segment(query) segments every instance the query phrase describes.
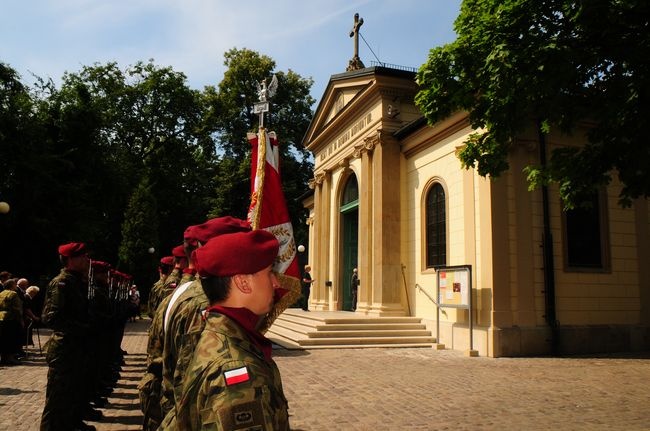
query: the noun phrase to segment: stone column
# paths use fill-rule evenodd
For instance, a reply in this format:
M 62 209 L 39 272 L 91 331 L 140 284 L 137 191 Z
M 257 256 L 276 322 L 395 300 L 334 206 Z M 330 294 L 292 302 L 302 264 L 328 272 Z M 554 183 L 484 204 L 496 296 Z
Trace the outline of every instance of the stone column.
M 357 307 L 357 312 L 367 312 L 372 302 L 371 287 L 373 286 L 372 273 L 372 258 L 373 254 L 372 237 L 370 229 L 372 225 L 372 204 L 373 200 L 372 185 L 372 153 L 366 149 L 363 145 L 356 145 L 353 155 L 357 158 L 361 158 L 361 169 L 358 177 L 359 191 L 359 226 L 358 249 L 358 275 L 360 283 L 358 292 Z
M 313 232 L 318 238 L 313 248 L 314 256 L 312 265 L 313 275 L 315 282 L 312 286 L 311 294 L 313 295 L 312 300 L 315 310 L 327 310 L 329 298 L 328 289 L 325 285 L 328 276 L 329 260 L 328 248 L 329 228 L 329 204 L 330 200 L 329 185 L 326 172 L 316 172 L 313 182 L 315 191 L 314 202 L 314 221 Z
M 371 226 L 372 234 L 372 301 L 369 313 L 378 316 L 405 315 L 405 309 L 401 301 L 401 292 L 404 288 L 401 272 L 400 249 L 401 244 L 400 225 L 401 220 L 400 183 L 400 160 L 401 154 L 399 143 L 389 135 L 384 135 L 379 130 L 376 136 L 366 139 L 365 146 L 368 151 L 372 151 L 372 222 Z

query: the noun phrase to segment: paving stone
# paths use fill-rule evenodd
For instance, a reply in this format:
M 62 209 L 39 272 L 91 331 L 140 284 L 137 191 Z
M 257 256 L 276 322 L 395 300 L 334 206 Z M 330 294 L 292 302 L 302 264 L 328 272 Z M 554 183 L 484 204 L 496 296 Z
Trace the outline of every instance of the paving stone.
M 392 349 L 385 348 L 293 351 L 275 348 L 274 355 L 282 374 L 285 393 L 289 401 L 291 426 L 295 431 L 340 430 L 589 430 L 650 430 L 650 353 L 566 358 L 469 358 L 461 352 L 418 348 Z M 47 366 L 37 347 L 28 349 L 29 356 L 20 366 L 0 367 L 0 430 L 31 431 L 38 429 L 43 406 L 47 371 Z M 93 423 L 100 430 L 140 430 L 142 417 L 136 388 L 145 367 L 148 319 L 128 323 L 122 347 L 128 352 L 118 386 L 109 398 L 102 421 Z M 41 329 L 41 343 L 47 340 L 49 332 Z

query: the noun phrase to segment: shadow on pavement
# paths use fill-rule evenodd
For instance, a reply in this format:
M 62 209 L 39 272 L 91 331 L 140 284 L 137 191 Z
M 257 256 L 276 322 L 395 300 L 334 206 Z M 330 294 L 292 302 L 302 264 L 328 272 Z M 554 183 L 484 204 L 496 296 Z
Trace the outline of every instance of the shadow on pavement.
M 272 355 L 274 356 L 287 357 L 298 357 L 311 355 L 311 353 L 307 350 L 292 350 L 281 348 L 274 348 L 273 351 Z
M 38 393 L 41 391 L 35 390 L 23 390 L 12 388 L 0 387 L 0 396 L 7 396 L 18 395 L 28 393 Z

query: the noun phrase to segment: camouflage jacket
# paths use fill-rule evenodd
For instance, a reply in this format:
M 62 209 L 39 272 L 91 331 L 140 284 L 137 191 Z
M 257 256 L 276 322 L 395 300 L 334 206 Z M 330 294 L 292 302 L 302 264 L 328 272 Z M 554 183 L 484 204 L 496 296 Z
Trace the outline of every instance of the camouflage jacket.
M 175 268 L 168 276 L 165 280 L 157 298 L 158 301 L 156 305 L 158 309 L 160 303 L 167 297 L 173 293 L 176 288 L 179 284 L 182 278 L 182 270 Z
M 77 352 L 85 347 L 90 329 L 88 310 L 88 285 L 81 277 L 81 275 L 64 269 L 48 284 L 42 315 L 42 322 L 53 330 L 52 336 L 45 346 L 48 363 L 55 358 L 60 358 L 65 355 L 77 356 Z
M 174 405 L 180 398 L 183 379 L 205 324 L 202 312 L 209 304 L 201 285 L 200 280 L 195 280 L 188 285 L 186 290 L 176 297 L 176 291 L 163 319 L 164 331 L 163 374 L 162 390 L 164 399 Z M 178 289 L 182 289 L 185 285 L 181 285 Z
M 261 350 L 251 342 L 245 330 L 234 321 L 227 317 L 217 313 L 210 313 L 184 380 L 182 395 L 177 410 L 174 427 L 160 429 L 204 430 L 221 430 L 254 429 L 273 431 L 289 430 L 288 405 L 284 395 L 279 371 L 275 362 L 266 360 Z
M 159 299 L 161 289 L 163 288 L 166 277 L 162 277 L 154 283 L 150 290 L 148 300 L 148 316 L 153 319 L 156 309 L 159 303 Z
M 163 336 L 163 321 L 164 313 L 171 298 L 171 296 L 166 296 L 158 306 L 155 312 L 151 324 L 149 328 L 147 350 L 147 362 L 148 370 L 155 373 L 159 378 L 161 375 L 162 360 L 163 350 L 163 345 L 164 341 Z
M 22 321 L 23 313 L 23 302 L 21 301 L 18 293 L 10 290 L 5 290 L 0 292 L 0 321 Z
M 88 317 L 88 287 L 86 282 L 82 280 L 81 276 L 64 268 L 48 285 L 42 315 L 42 319 L 43 323 L 53 330 L 54 334 L 58 334 L 76 338 L 80 338 L 87 335 L 89 328 Z

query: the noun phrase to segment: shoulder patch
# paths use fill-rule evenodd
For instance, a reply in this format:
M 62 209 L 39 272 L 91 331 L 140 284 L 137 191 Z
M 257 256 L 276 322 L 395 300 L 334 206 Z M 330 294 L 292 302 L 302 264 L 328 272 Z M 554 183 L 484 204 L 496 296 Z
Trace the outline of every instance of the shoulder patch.
M 262 431 L 264 429 L 264 416 L 261 403 L 258 399 L 254 401 L 238 404 L 224 406 L 218 410 L 220 425 L 226 430 L 233 430 Z
M 248 368 L 245 366 L 239 368 L 228 370 L 224 372 L 224 376 L 227 387 L 228 386 L 248 381 L 250 380 L 250 376 L 248 372 Z

